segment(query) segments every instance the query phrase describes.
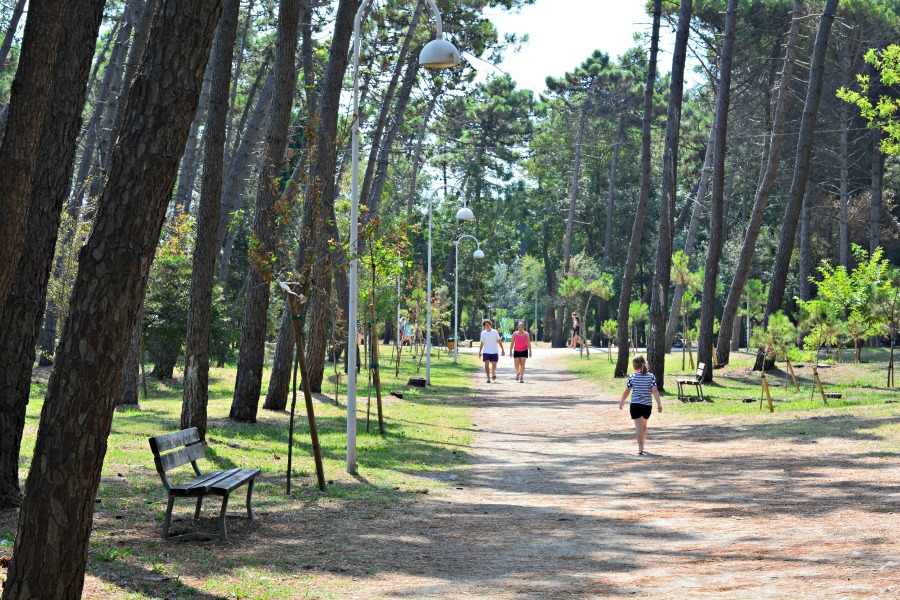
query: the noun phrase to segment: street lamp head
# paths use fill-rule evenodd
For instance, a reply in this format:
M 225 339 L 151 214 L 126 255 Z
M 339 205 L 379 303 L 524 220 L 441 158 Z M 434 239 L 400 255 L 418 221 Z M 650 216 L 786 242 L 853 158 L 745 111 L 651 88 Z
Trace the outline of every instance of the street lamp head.
M 480 259 L 485 257 L 485 255 L 483 251 L 479 248 L 473 252 L 473 257 L 477 259 Z
M 466 206 L 465 206 L 459 210 L 456 215 L 456 218 L 461 221 L 469 221 L 474 219 L 474 215 L 472 211 Z
M 450 42 L 442 38 L 438 38 L 425 45 L 420 54 L 419 60 L 419 64 L 428 68 L 435 69 L 453 67 L 460 63 L 460 54 L 456 47 Z

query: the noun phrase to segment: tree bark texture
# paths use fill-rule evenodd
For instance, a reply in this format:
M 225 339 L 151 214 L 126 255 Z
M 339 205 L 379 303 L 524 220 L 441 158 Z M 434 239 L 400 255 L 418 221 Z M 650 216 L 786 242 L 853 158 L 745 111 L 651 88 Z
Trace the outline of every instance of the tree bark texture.
M 709 180 L 714 150 L 715 136 L 715 121 L 713 121 L 710 131 L 700 179 L 698 184 L 696 196 L 691 213 L 691 217 L 685 241 L 684 252 L 689 259 L 692 254 Z M 681 305 L 685 290 L 685 286 L 679 282 L 675 288 L 666 333 L 666 353 L 671 352 L 681 308 Z M 676 224 L 675 231 L 679 229 Z
M 122 378 L 119 386 L 117 406 L 135 408 L 139 406 L 140 364 L 142 347 L 141 340 L 143 332 L 142 327 L 143 310 L 142 306 L 135 320 L 131 335 L 127 356 L 122 369 Z
M 224 0 L 210 62 L 212 68 L 209 95 L 209 110 L 206 123 L 202 186 L 197 217 L 196 236 L 192 258 L 192 272 L 185 351 L 183 394 L 180 429 L 196 427 L 201 439 L 205 439 L 207 416 L 212 308 L 215 264 L 219 249 L 217 228 L 219 224 L 223 182 L 223 172 L 231 72 L 240 6 L 240 0 Z
M 182 158 L 175 196 L 175 209 L 173 214 L 189 214 L 197 175 L 199 168 L 199 159 L 201 152 L 200 127 L 205 117 L 214 64 L 211 60 L 206 67 L 203 86 L 197 110 L 194 114 L 190 132 L 184 154 Z M 215 46 L 211 52 L 216 52 Z
M 840 110 L 840 185 L 839 189 L 840 197 L 839 249 L 839 264 L 850 270 L 850 257 L 848 223 L 849 191 L 849 163 L 848 138 L 850 124 L 849 109 L 849 103 L 842 102 Z M 842 59 L 843 79 L 844 85 L 850 87 L 850 55 L 845 55 Z
M 266 322 L 270 294 L 269 290 L 271 274 L 265 263 L 277 244 L 276 217 L 276 200 L 280 197 L 277 181 L 286 147 L 296 81 L 295 58 L 302 0 L 282 0 L 279 11 L 274 78 L 272 113 L 266 137 L 264 153 L 259 169 L 256 207 L 253 226 L 253 250 L 245 286 L 247 291 L 241 329 L 241 339 L 234 396 L 229 417 L 238 421 L 255 422 L 260 396 L 265 347 Z
M 665 370 L 665 336 L 673 242 L 674 215 L 677 180 L 677 160 L 684 80 L 684 72 L 690 23 L 692 11 L 692 0 L 681 0 L 672 67 L 663 160 L 663 177 L 660 202 L 660 215 L 659 236 L 649 315 L 649 333 L 647 343 L 647 359 L 649 370 L 655 374 L 659 390 L 664 390 Z
M 625 377 L 629 369 L 629 323 L 628 312 L 640 251 L 641 240 L 648 208 L 651 179 L 651 135 L 659 42 L 659 34 L 661 14 L 661 0 L 654 0 L 653 9 L 653 20 L 647 78 L 644 94 L 644 112 L 642 126 L 641 184 L 638 204 L 636 208 L 623 277 L 617 317 L 617 361 L 614 373 L 615 377 Z
M 146 290 L 148 274 L 198 96 L 221 3 L 215 0 L 165 0 L 156 17 L 141 73 L 133 85 L 123 129 L 112 154 L 108 181 L 99 205 L 91 235 L 82 250 L 72 295 L 70 312 L 42 411 L 32 465 L 26 484 L 27 493 L 20 512 L 14 552 L 2 596 L 4 600 L 24 598 L 79 598 L 83 587 L 96 492 L 99 485 L 121 374 L 136 317 Z
M 421 156 L 424 140 L 431 117 L 435 108 L 442 89 L 442 85 L 439 79 L 435 84 L 432 96 L 427 108 L 417 137 L 415 150 L 413 156 L 411 171 L 411 178 L 410 187 L 407 199 L 407 216 L 411 215 L 413 210 L 413 205 L 417 189 L 417 179 L 421 163 Z
M 31 184 L 31 203 L 26 226 L 26 238 L 29 242 L 29 251 L 20 257 L 0 322 L 0 422 L 0 509 L 17 505 L 19 500 L 18 463 L 26 407 L 29 400 L 32 369 L 35 358 L 35 346 L 41 327 L 63 203 L 67 195 L 85 100 L 85 88 L 105 2 L 100 0 L 87 7 L 70 2 L 65 15 L 66 27 L 61 30 L 53 80 L 37 147 L 35 170 Z
M 799 215 L 809 176 L 811 156 L 819 103 L 823 84 L 826 53 L 838 0 L 826 0 L 824 10 L 820 21 L 814 46 L 809 84 L 801 121 L 794 174 L 786 208 L 765 311 L 765 324 L 769 316 L 781 309 L 785 290 L 786 281 L 799 220 Z
M 749 275 L 758 237 L 763 222 L 766 206 L 774 188 L 783 145 L 784 131 L 790 93 L 790 85 L 797 47 L 800 21 L 803 15 L 804 0 L 795 0 L 787 41 L 773 120 L 765 171 L 758 184 L 750 217 L 735 272 L 720 322 L 719 336 L 716 351 L 720 364 L 728 364 L 730 355 L 730 339 L 733 325 Z
M 238 83 L 241 79 L 249 30 L 253 19 L 252 18 L 255 0 L 249 0 L 247 4 L 246 14 L 241 31 L 241 41 L 235 61 L 233 78 L 231 76 L 231 88 L 229 94 L 229 105 L 226 132 L 226 149 L 230 150 L 234 149 L 233 142 L 237 125 L 235 121 L 237 94 Z M 257 82 L 259 77 L 265 70 L 260 68 L 257 72 Z M 307 9 L 304 14 L 307 19 L 310 13 Z
M 728 114 L 730 105 L 731 75 L 734 55 L 738 5 L 738 0 L 728 0 L 726 12 L 725 30 L 719 70 L 718 89 L 715 118 L 715 132 L 710 221 L 710 230 L 701 304 L 701 321 L 699 335 L 698 361 L 707 364 L 703 377 L 708 381 L 712 380 L 714 332 L 716 286 L 724 239 L 725 220 L 724 215 L 725 173 L 725 163 L 727 147 Z
M 807 186 L 801 210 L 800 255 L 799 274 L 798 272 L 800 299 L 808 302 L 812 297 L 812 283 L 808 280 L 812 270 L 811 241 L 811 222 L 812 204 L 815 197 L 815 186 Z
M 115 116 L 113 124 L 113 131 L 119 131 L 125 116 L 124 110 L 127 104 L 127 97 L 132 83 L 135 77 L 148 42 L 154 16 L 159 7 L 160 0 L 146 0 L 134 29 L 134 37 L 126 64 L 122 81 L 122 89 L 117 103 Z
M 612 239 L 612 223 L 615 206 L 615 188 L 618 160 L 624 127 L 625 115 L 623 114 L 619 119 L 617 125 L 613 150 L 610 166 L 609 183 L 603 254 L 603 266 L 608 268 L 611 251 Z
M 52 81 L 59 30 L 67 0 L 38 0 L 30 3 L 16 75 L 12 84 L 7 118 L 0 150 L 0 306 L 4 305 L 10 289 L 24 241 L 31 186 L 40 131 Z

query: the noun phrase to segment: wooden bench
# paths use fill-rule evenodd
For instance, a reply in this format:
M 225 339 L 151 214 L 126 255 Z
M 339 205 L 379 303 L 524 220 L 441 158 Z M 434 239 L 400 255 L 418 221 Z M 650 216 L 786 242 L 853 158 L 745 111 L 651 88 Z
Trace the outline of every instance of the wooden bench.
M 254 480 L 259 473 L 260 469 L 240 468 L 202 472 L 196 462 L 205 456 L 205 448 L 195 427 L 176 432 L 149 438 L 149 442 L 154 458 L 156 468 L 168 493 L 168 504 L 162 531 L 164 539 L 182 540 L 191 539 L 220 539 L 227 542 L 226 511 L 230 493 L 244 484 L 248 484 L 246 506 L 248 518 L 254 520 L 251 503 Z M 222 503 L 219 518 L 219 534 L 194 532 L 170 537 L 169 530 L 171 517 L 176 497 L 196 498 L 195 520 L 199 519 L 203 498 L 208 495 L 222 496 Z M 191 462 L 196 478 L 176 485 L 171 485 L 166 472 Z
M 676 383 L 678 388 L 678 400 L 686 401 L 688 397 L 685 393 L 684 386 L 694 386 L 699 394 L 692 396 L 698 399 L 698 401 L 704 401 L 705 398 L 702 387 L 702 382 L 705 370 L 705 363 L 698 363 L 698 367 L 694 379 L 676 379 Z

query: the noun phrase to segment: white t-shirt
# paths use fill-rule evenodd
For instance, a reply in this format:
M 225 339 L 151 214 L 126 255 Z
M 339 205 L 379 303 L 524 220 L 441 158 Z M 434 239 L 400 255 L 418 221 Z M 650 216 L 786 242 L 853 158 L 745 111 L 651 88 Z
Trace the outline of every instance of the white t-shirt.
M 480 341 L 483 345 L 483 349 L 482 352 L 488 354 L 499 354 L 499 344 L 500 336 L 496 329 L 492 329 L 489 331 L 483 330 L 480 335 Z

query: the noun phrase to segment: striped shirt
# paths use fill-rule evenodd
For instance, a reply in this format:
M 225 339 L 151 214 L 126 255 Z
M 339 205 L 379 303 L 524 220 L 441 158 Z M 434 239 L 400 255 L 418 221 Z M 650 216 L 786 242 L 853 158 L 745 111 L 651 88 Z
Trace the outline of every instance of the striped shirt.
M 652 373 L 643 374 L 639 372 L 634 372 L 627 380 L 626 387 L 632 389 L 632 396 L 631 403 L 647 405 L 652 406 L 652 399 L 651 390 L 657 387 L 657 381 Z

